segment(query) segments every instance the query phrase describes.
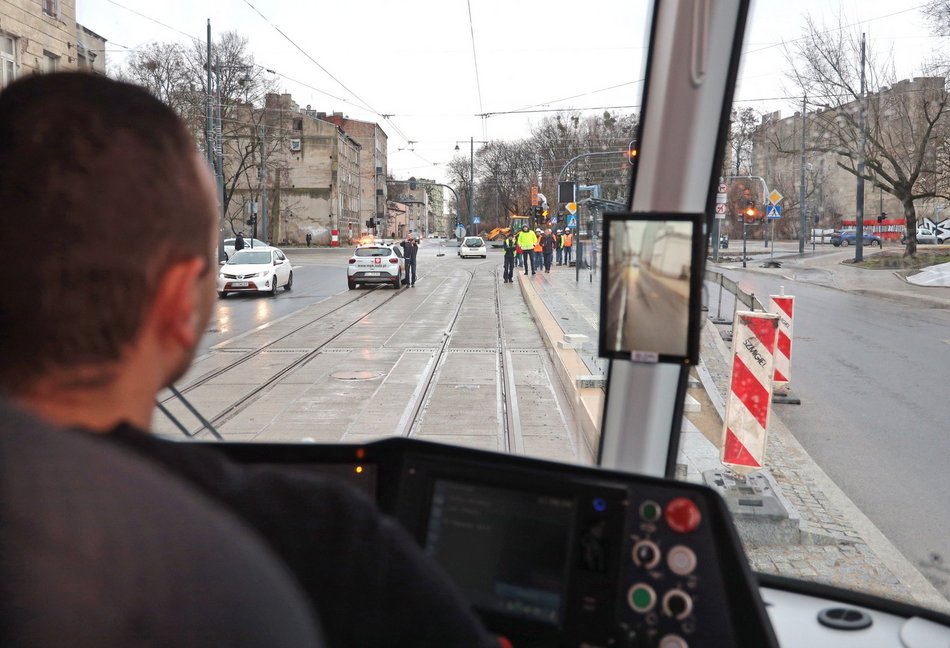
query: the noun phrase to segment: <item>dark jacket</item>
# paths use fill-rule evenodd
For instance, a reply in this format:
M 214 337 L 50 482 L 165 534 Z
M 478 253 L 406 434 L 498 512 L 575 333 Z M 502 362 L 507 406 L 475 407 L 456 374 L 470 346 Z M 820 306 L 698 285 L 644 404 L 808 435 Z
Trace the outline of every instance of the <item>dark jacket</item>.
M 550 252 L 554 250 L 556 243 L 553 235 L 545 233 L 541 236 L 540 241 L 542 251 L 546 252 Z
M 416 258 L 418 250 L 418 244 L 415 240 L 411 241 L 406 240 L 401 243 L 404 253 L 404 257 L 408 260 L 414 261 Z
M 254 529 L 287 565 L 311 600 L 323 624 L 326 644 L 334 648 L 344 646 L 447 646 L 471 648 L 497 648 L 497 641 L 487 633 L 438 565 L 428 559 L 398 522 L 380 513 L 374 504 L 354 489 L 314 473 L 240 465 L 205 447 L 161 440 L 123 423 L 103 438 L 185 480 Z
M 505 258 L 512 258 L 516 257 L 517 253 L 517 243 L 514 238 L 506 238 L 503 245 L 504 252 Z
M 240 234 L 238 234 L 235 239 L 234 247 L 235 251 L 239 251 L 245 248 L 245 241 L 244 237 Z

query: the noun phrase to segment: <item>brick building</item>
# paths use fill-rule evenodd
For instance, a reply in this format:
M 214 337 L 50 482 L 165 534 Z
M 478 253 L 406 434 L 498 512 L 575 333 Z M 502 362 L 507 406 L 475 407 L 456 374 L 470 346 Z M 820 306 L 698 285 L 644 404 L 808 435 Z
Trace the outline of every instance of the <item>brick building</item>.
M 73 0 L 4 0 L 0 5 L 0 87 L 5 86 L 20 76 L 41 72 L 88 70 L 105 75 L 105 39 L 94 32 L 76 23 L 76 8 Z
M 369 219 L 383 219 L 386 215 L 387 188 L 386 179 L 388 172 L 388 136 L 377 123 L 351 119 L 338 112 L 329 114 L 322 112 L 314 113 L 307 111 L 317 118 L 335 124 L 361 145 L 360 169 L 361 195 L 360 223 L 363 227 Z
M 360 164 L 362 151 L 359 143 L 336 125 L 321 119 L 299 107 L 289 94 L 268 94 L 265 98 L 264 119 L 247 119 L 247 124 L 260 123 L 264 129 L 264 138 L 249 125 L 245 144 L 256 147 L 254 162 L 243 173 L 228 209 L 228 219 L 239 228 L 249 213 L 248 206 L 260 201 L 261 183 L 258 173 L 261 147 L 266 151 L 266 227 L 258 208 L 262 237 L 276 244 L 305 244 L 307 234 L 311 234 L 314 245 L 330 245 L 332 231 L 337 229 L 340 243 L 346 245 L 360 233 L 361 191 Z

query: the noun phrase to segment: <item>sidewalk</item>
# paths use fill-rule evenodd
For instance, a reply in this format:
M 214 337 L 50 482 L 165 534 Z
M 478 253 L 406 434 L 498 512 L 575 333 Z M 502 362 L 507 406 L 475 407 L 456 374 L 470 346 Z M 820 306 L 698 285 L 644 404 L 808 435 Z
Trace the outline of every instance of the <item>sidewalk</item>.
M 747 554 L 755 571 L 817 581 L 950 612 L 950 605 L 889 542 L 809 456 L 773 410 L 769 428 L 767 466 L 783 497 L 790 503 L 801 520 L 802 540 L 794 544 L 755 546 L 746 541 Z M 549 274 L 517 275 L 526 301 L 550 351 L 565 391 L 573 401 L 577 422 L 589 443 L 596 451 L 605 393 L 602 384 L 588 378 L 606 375 L 607 361 L 597 357 L 600 289 L 601 275 L 582 268 L 578 280 L 574 267 L 554 266 Z M 728 389 L 730 351 L 712 324 L 704 325 L 697 376 L 703 387 L 688 390 L 701 402 L 701 412 L 687 406 L 678 460 L 683 478 L 702 482 L 702 471 L 723 468 L 719 461 L 718 439 L 721 432 L 724 399 Z M 783 261 L 782 269 L 759 268 L 769 255 L 748 261 L 746 270 L 774 274 L 840 289 L 923 303 L 933 307 L 950 307 L 950 288 L 912 286 L 890 270 L 866 271 L 839 263 L 848 254 L 830 246 L 800 258 L 795 250 L 775 250 L 775 259 Z M 579 350 L 564 342 L 566 335 L 587 336 Z M 741 267 L 741 262 L 726 262 L 718 267 Z
M 728 249 L 720 252 L 720 264 L 710 262 L 708 266 L 713 269 L 740 269 L 744 271 L 783 277 L 854 293 L 877 296 L 905 303 L 935 308 L 950 308 L 950 274 L 945 274 L 928 285 L 918 285 L 907 280 L 903 271 L 887 269 L 872 270 L 855 267 L 842 261 L 854 258 L 854 249 L 827 245 L 817 245 L 814 252 L 808 244 L 804 256 L 799 256 L 797 242 L 778 241 L 775 246 L 774 259 L 782 264 L 782 268 L 762 268 L 763 263 L 772 257 L 771 251 L 763 247 L 747 248 L 747 268 L 741 268 L 741 248 L 737 250 Z M 874 247 L 865 250 L 865 259 L 880 250 Z M 889 245 L 883 249 L 897 250 L 897 246 Z

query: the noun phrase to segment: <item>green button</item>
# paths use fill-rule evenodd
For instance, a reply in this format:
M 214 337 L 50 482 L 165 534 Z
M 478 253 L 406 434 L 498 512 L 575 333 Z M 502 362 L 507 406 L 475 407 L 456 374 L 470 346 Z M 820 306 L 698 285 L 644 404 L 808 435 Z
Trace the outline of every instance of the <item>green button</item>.
M 660 515 L 660 510 L 658 505 L 651 501 L 646 501 L 641 507 L 641 516 L 646 520 L 652 522 L 657 520 Z
M 655 596 L 653 592 L 650 588 L 643 586 L 635 586 L 631 591 L 630 597 L 631 605 L 636 611 L 645 611 L 650 609 L 653 605 L 655 600 Z

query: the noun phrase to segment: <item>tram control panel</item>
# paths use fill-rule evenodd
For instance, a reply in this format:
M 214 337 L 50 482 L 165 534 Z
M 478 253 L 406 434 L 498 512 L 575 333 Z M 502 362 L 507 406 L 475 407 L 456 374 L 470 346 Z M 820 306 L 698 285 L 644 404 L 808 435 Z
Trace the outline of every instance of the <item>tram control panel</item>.
M 392 439 L 359 446 L 319 445 L 290 446 L 257 444 L 217 446 L 239 461 L 293 465 L 352 483 L 405 525 L 429 556 L 444 568 L 491 630 L 509 639 L 516 648 L 533 646 L 690 648 L 704 646 L 777 645 L 726 507 L 715 492 L 702 486 L 403 439 Z

